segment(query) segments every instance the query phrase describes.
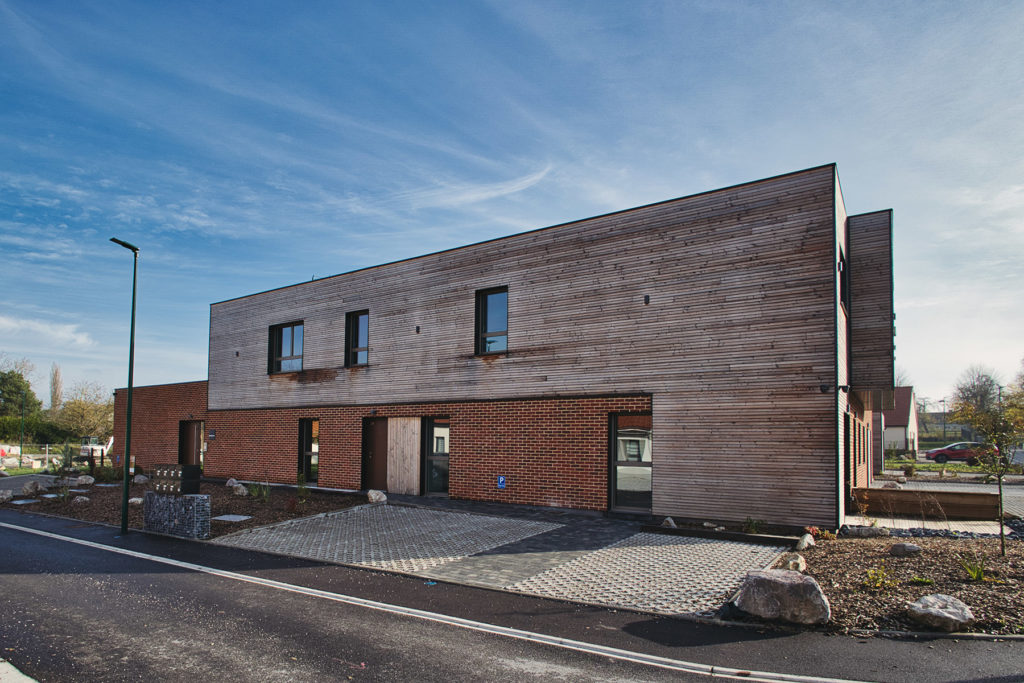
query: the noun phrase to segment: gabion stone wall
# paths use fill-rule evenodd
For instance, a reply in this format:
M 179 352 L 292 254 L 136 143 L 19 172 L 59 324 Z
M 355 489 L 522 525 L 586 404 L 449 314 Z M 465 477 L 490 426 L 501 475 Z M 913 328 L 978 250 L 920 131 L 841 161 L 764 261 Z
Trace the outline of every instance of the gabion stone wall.
M 164 495 L 151 491 L 146 491 L 144 501 L 144 530 L 188 538 L 208 539 L 210 535 L 210 524 L 211 508 L 209 495 Z

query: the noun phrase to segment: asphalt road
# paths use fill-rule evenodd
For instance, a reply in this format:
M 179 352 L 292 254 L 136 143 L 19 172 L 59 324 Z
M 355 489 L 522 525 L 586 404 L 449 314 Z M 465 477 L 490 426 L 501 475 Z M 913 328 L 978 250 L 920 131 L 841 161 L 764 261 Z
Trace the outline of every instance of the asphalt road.
M 317 563 L 134 533 L 119 539 L 117 529 L 0 510 L 0 623 L 1 655 L 30 676 L 42 681 L 198 680 L 208 678 L 231 681 L 380 680 L 454 681 L 469 680 L 709 680 L 703 676 L 529 640 L 444 622 L 445 615 L 474 622 L 699 665 L 871 681 L 1017 681 L 1024 670 L 1024 643 L 934 639 L 902 641 L 718 626 L 558 602 Z M 29 533 L 8 524 L 210 568 L 202 571 Z M 422 609 L 436 616 L 395 612 Z M 352 604 L 369 599 L 381 604 Z

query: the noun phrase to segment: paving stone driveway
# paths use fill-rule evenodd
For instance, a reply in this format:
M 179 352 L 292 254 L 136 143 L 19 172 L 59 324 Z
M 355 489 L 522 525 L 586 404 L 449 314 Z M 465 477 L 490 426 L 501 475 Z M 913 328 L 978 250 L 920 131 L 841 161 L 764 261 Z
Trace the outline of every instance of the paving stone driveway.
M 426 578 L 513 591 L 565 600 L 669 614 L 708 614 L 729 599 L 748 570 L 769 567 L 786 548 L 745 543 L 640 532 L 637 523 L 599 518 L 566 518 L 566 523 L 388 504 L 363 506 L 321 516 L 241 532 L 213 540 L 217 544 L 406 573 Z

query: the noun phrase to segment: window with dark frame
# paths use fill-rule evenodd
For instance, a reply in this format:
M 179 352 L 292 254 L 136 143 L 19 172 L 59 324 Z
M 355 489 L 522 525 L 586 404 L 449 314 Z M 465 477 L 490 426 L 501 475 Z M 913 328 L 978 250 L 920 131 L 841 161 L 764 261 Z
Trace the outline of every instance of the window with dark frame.
M 507 352 L 508 347 L 507 340 L 508 316 L 508 287 L 502 287 L 476 291 L 476 354 L 481 355 Z
M 302 370 L 303 340 L 303 321 L 298 321 L 269 327 L 269 346 L 268 373 L 291 372 Z
M 848 312 L 850 309 L 850 296 L 849 273 L 849 267 L 843 250 L 840 249 L 838 268 L 839 273 L 840 295 L 840 301 Z
M 346 345 L 345 366 L 350 367 L 368 365 L 368 310 L 346 313 Z

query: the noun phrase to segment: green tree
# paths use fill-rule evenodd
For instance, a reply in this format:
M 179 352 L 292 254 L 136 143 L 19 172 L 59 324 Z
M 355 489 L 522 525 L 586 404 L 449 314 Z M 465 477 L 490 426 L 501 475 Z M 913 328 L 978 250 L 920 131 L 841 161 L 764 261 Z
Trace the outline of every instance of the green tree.
M 965 400 L 955 402 L 953 408 L 953 419 L 969 425 L 984 437 L 987 445 L 979 452 L 979 465 L 987 472 L 996 477 L 998 483 L 1001 554 L 1005 556 L 1005 538 L 1003 528 L 1003 477 L 1016 469 L 1012 456 L 1017 445 L 1024 441 L 1024 390 L 1019 387 L 1009 387 L 1003 393 L 1002 398 L 988 404 L 979 405 Z
M 114 403 L 111 394 L 98 384 L 87 382 L 80 382 L 73 387 L 67 399 L 65 399 L 60 413 L 60 422 L 62 426 L 80 437 L 94 436 L 104 439 L 113 434 L 113 423 Z
M 969 405 L 979 412 L 985 412 L 991 410 L 998 401 L 999 391 L 999 384 L 992 370 L 981 365 L 972 365 L 961 374 L 954 389 L 953 401 L 954 405 Z
M 22 416 L 22 396 L 24 392 L 24 413 L 26 417 L 33 416 L 40 411 L 41 403 L 32 390 L 29 381 L 19 370 L 12 369 L 0 372 L 0 416 Z

